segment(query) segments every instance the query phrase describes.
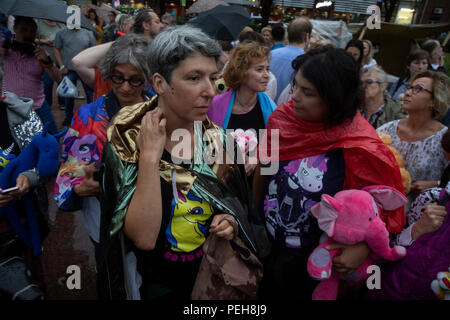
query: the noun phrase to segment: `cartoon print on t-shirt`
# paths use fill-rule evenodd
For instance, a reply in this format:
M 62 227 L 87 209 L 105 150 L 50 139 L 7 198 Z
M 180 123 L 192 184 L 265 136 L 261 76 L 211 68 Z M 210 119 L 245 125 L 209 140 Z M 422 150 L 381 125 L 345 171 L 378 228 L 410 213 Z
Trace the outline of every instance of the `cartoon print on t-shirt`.
M 181 252 L 190 252 L 200 247 L 206 239 L 208 228 L 207 222 L 213 214 L 213 209 L 208 202 L 189 193 L 185 196 L 178 191 L 178 204 L 173 198 L 172 202 L 171 219 L 166 230 L 166 236 L 171 245 L 172 245 L 171 250 Z
M 284 231 L 285 243 L 287 247 L 300 248 L 301 244 L 300 236 L 302 231 L 306 232 L 310 229 L 308 218 L 311 216 L 310 209 L 316 202 L 311 199 L 311 195 L 321 191 L 323 187 L 323 177 L 327 170 L 326 162 L 330 159 L 324 154 L 291 161 L 271 180 L 264 203 L 264 209 L 266 217 L 266 225 L 269 233 L 275 238 L 275 230 L 279 225 Z M 278 199 L 282 199 L 280 204 Z
M 0 150 L 0 173 L 6 165 L 12 160 L 15 158 L 15 155 L 11 153 L 14 147 L 14 143 L 12 143 L 8 148 L 4 150 L 1 147 Z

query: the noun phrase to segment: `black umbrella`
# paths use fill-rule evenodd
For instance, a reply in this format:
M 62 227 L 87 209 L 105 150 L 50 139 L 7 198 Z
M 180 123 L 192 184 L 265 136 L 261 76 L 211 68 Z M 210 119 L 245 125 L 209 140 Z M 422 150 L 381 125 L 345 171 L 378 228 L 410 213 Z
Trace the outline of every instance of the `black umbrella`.
M 235 40 L 244 27 L 248 25 L 250 21 L 249 12 L 243 7 L 238 5 L 224 6 L 219 5 L 210 10 L 200 13 L 197 17 L 190 21 L 191 25 L 198 27 L 216 40 Z
M 66 24 L 69 20 L 71 24 L 76 22 L 70 17 L 74 14 L 71 10 L 67 13 L 68 6 L 64 3 L 57 0 L 0 0 L 0 12 L 8 15 L 21 16 L 43 19 L 59 22 Z M 94 31 L 95 30 L 87 18 L 80 12 L 80 17 L 81 27 Z

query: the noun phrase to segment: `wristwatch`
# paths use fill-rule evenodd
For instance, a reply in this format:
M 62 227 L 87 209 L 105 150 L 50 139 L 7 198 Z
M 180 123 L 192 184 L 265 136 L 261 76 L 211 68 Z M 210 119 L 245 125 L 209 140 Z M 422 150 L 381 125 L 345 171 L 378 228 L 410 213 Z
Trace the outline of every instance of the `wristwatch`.
M 62 71 L 65 67 L 65 65 L 61 65 L 63 66 L 60 66 L 59 71 Z

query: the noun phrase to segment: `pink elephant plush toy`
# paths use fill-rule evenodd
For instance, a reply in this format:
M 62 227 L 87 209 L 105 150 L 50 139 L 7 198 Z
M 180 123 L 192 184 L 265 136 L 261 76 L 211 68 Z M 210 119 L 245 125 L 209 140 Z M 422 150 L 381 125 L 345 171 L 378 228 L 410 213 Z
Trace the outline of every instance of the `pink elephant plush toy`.
M 328 235 L 311 254 L 308 260 L 307 269 L 311 277 L 318 280 L 322 280 L 313 293 L 312 300 L 335 300 L 337 296 L 339 279 L 357 283 L 368 277 L 367 268 L 379 257 L 393 261 L 403 258 L 406 253 L 406 248 L 399 246 L 393 248 L 389 247 L 389 235 L 384 222 L 380 219 L 381 210 L 394 210 L 404 205 L 408 200 L 403 194 L 388 186 L 371 186 L 358 190 L 347 190 L 339 192 L 333 197 L 323 193 L 320 201 L 311 208 L 312 215 L 317 218 L 319 227 Z M 341 253 L 340 249 L 328 251 L 325 247 L 336 242 L 349 245 L 365 241 L 373 252 L 352 275 L 343 275 L 332 270 L 332 263 L 333 257 Z

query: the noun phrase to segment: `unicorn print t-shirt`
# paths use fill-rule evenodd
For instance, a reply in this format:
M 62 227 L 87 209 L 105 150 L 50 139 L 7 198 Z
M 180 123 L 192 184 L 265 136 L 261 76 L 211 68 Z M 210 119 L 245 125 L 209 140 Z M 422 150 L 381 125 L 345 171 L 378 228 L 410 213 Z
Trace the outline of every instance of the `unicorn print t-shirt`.
M 323 192 L 332 196 L 342 189 L 345 175 L 345 165 L 341 149 L 335 149 L 326 153 L 300 159 L 279 162 L 278 173 L 269 178 L 268 190 L 264 200 L 264 208 L 267 230 L 274 242 L 282 247 L 297 249 L 313 249 L 317 244 L 322 233 L 318 227 L 317 221 L 311 214 L 310 207 L 320 201 Z

